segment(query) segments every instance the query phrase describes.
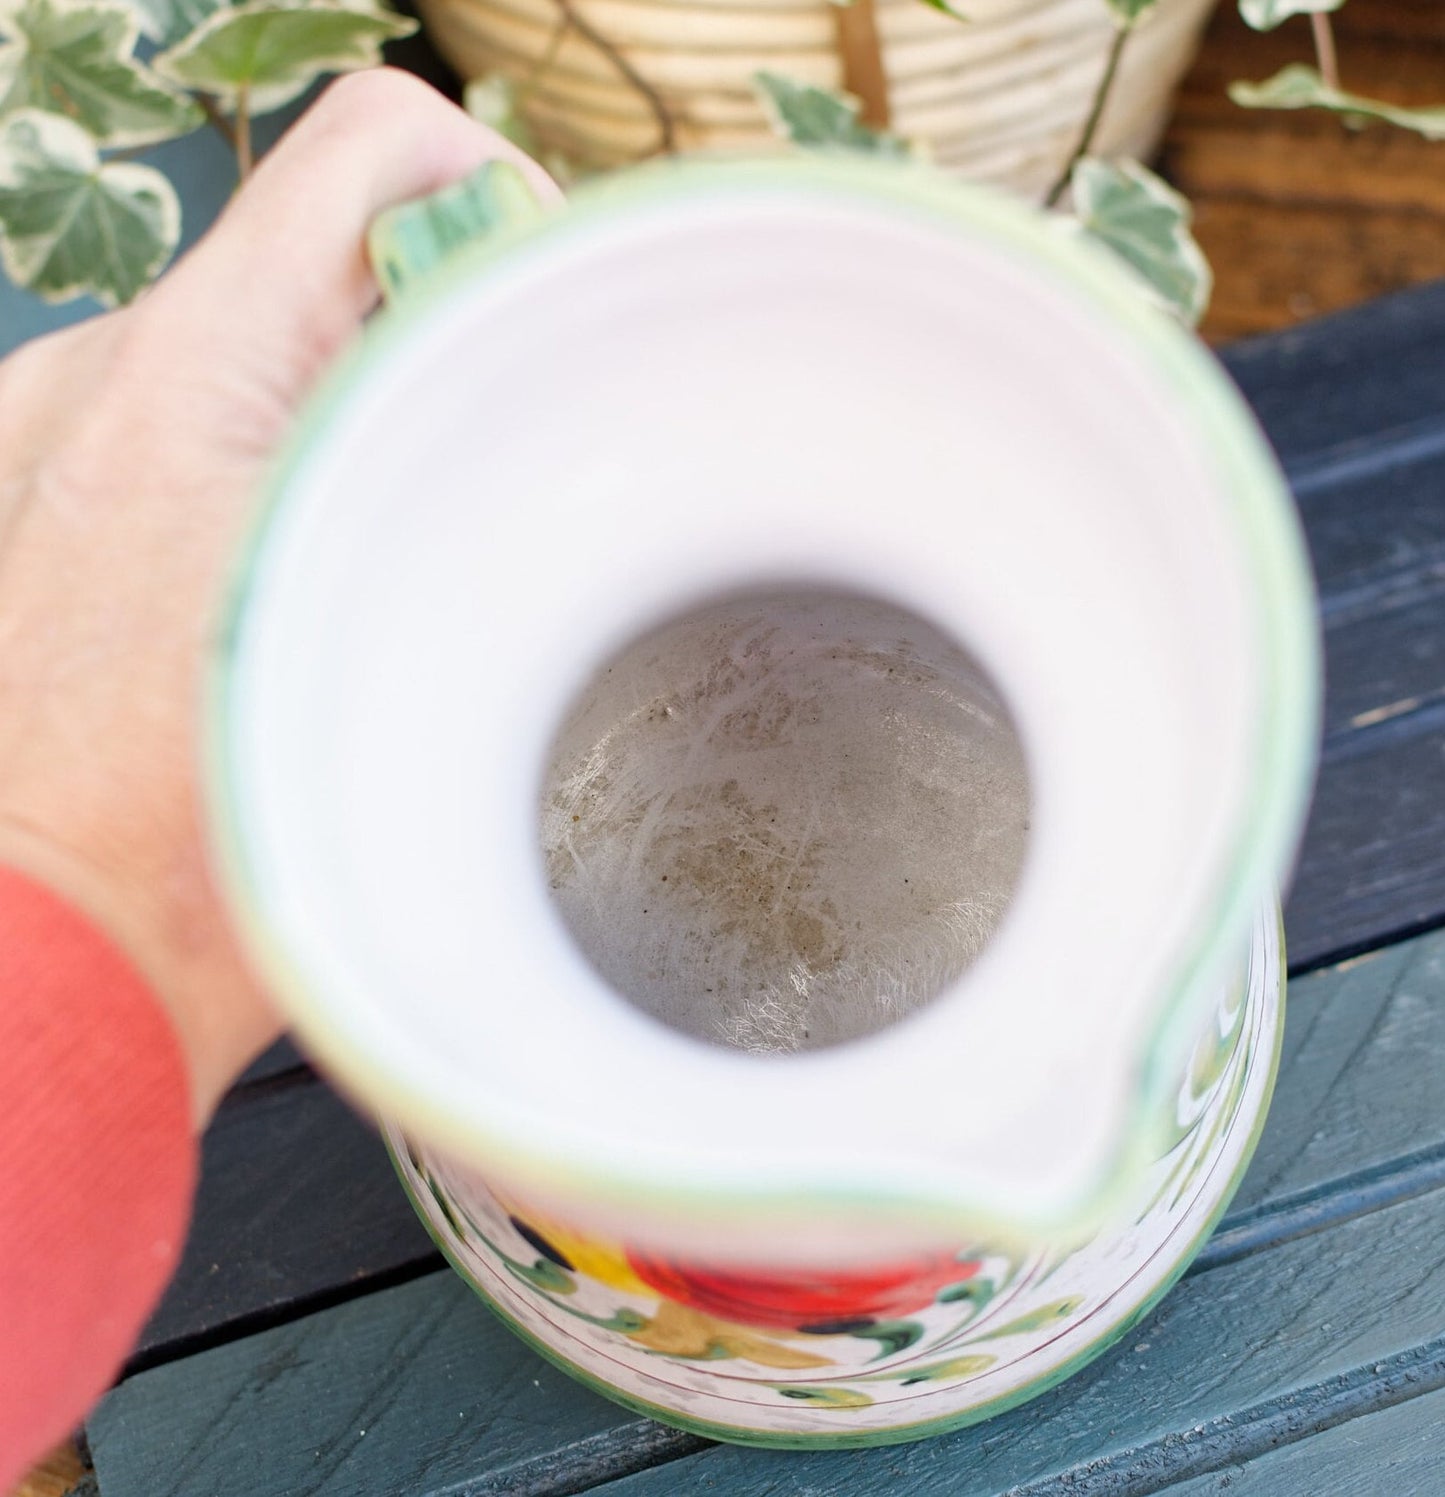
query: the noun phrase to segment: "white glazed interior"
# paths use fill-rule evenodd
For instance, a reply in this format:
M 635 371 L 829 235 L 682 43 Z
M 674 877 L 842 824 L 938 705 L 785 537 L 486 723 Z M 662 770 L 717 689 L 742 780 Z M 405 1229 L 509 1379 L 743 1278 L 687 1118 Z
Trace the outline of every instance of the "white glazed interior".
M 1096 1187 L 1117 1153 L 1143 1053 L 1227 877 L 1256 773 L 1267 669 L 1248 558 L 1199 424 L 1153 364 L 1055 264 L 1028 263 L 1031 228 L 985 198 L 976 211 L 1005 225 L 976 235 L 923 211 L 881 211 L 866 191 L 776 174 L 755 183 L 742 173 L 559 225 L 422 309 L 337 397 L 293 464 L 253 560 L 225 683 L 223 793 L 248 910 L 303 1035 L 373 1102 L 456 1155 L 608 1201 L 630 1221 L 677 1198 L 922 1200 L 1020 1224 L 1058 1218 Z M 990 945 L 958 984 L 923 1011 L 866 1041 L 800 1055 L 755 1057 L 690 1041 L 622 1002 L 564 936 L 537 851 L 538 780 L 565 709 L 596 664 L 647 627 L 708 597 L 797 580 L 899 601 L 965 643 L 1002 683 L 1028 752 L 1033 830 L 1018 893 Z

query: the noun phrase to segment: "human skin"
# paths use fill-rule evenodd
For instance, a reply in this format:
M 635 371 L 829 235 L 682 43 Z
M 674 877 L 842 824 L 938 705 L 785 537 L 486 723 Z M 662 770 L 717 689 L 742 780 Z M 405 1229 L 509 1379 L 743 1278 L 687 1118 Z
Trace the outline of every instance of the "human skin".
M 365 228 L 382 208 L 432 192 L 494 157 L 516 161 L 547 201 L 561 196 L 541 168 L 413 77 L 383 68 L 339 79 L 268 156 L 208 236 L 132 306 L 33 342 L 0 364 L 0 860 L 47 883 L 110 935 L 135 962 L 170 1015 L 187 1061 L 196 1123 L 202 1127 L 231 1080 L 279 1031 L 278 1020 L 236 941 L 210 870 L 199 787 L 199 700 L 207 642 L 231 564 L 269 463 L 314 383 L 355 336 L 379 295 L 364 253 Z

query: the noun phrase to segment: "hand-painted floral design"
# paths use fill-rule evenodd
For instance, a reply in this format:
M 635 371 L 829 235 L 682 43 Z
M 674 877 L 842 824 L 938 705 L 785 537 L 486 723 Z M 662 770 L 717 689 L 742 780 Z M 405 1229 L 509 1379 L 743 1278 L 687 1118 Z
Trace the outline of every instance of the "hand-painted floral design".
M 629 1251 L 630 1264 L 642 1280 L 669 1299 L 735 1322 L 819 1334 L 851 1334 L 878 1321 L 906 1316 L 929 1306 L 940 1292 L 961 1285 L 978 1275 L 982 1259 L 950 1253 L 929 1254 L 910 1260 L 860 1268 L 814 1269 L 727 1268 L 662 1258 L 634 1248 Z
M 464 1276 L 507 1321 L 586 1381 L 660 1417 L 709 1434 L 775 1444 L 880 1443 L 958 1426 L 1034 1395 L 1101 1351 L 1138 1319 L 1183 1269 L 1228 1201 L 1252 1150 L 1272 1082 L 1283 1007 L 1277 925 L 1259 923 L 1244 980 L 1222 986 L 1216 1011 L 1205 1024 L 1171 1101 L 1160 1152 L 1136 1217 L 1087 1241 L 1018 1255 L 977 1246 L 834 1270 L 705 1262 L 644 1249 L 575 1226 L 388 1132 L 399 1171 L 424 1219 Z

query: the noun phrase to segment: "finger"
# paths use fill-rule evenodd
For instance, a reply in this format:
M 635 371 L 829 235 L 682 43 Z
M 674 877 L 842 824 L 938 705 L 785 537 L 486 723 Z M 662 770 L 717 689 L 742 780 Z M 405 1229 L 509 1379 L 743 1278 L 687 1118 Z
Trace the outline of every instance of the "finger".
M 155 295 L 184 317 L 192 333 L 201 317 L 220 358 L 263 354 L 274 395 L 293 405 L 356 329 L 379 295 L 364 251 L 365 231 L 381 209 L 434 192 L 492 158 L 513 161 L 546 201 L 561 201 L 561 192 L 545 171 L 510 142 L 476 122 L 420 80 L 393 69 L 377 69 L 343 78 L 332 86 L 269 155 L 209 236 L 160 286 Z

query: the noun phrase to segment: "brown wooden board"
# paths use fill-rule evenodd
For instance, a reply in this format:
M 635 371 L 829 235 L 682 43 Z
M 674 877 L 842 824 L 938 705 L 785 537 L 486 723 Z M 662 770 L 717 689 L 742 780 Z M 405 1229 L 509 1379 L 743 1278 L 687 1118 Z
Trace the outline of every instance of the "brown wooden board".
M 1355 131 L 1324 111 L 1244 111 L 1230 102 L 1225 89 L 1235 79 L 1263 80 L 1288 63 L 1313 61 L 1308 18 L 1295 17 L 1270 34 L 1254 33 L 1240 20 L 1234 0 L 1226 0 L 1214 13 L 1199 60 L 1185 80 L 1166 139 L 1160 167 L 1194 204 L 1197 235 L 1215 270 L 1217 286 L 1203 330 L 1214 341 L 1292 325 L 1445 274 L 1445 145 L 1381 126 Z M 1436 0 L 1354 0 L 1333 16 L 1343 82 L 1355 91 L 1405 104 L 1445 104 L 1445 7 Z

